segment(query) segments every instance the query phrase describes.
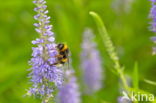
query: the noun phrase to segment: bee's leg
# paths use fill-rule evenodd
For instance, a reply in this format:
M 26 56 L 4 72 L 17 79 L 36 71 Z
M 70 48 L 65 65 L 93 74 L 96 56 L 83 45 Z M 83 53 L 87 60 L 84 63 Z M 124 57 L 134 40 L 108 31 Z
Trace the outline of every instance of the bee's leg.
M 58 57 L 63 57 L 63 55 L 58 55 L 54 56 L 57 57 L 60 58 Z

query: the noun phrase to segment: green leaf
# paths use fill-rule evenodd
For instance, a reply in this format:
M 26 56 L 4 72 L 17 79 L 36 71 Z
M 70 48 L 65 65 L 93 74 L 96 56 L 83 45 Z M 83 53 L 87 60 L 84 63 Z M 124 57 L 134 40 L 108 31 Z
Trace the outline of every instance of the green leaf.
M 133 76 L 133 86 L 135 89 L 139 89 L 139 82 L 138 69 L 138 63 L 136 61 L 134 65 Z
M 156 82 L 150 80 L 144 79 L 144 83 L 145 82 L 152 85 L 156 86 Z

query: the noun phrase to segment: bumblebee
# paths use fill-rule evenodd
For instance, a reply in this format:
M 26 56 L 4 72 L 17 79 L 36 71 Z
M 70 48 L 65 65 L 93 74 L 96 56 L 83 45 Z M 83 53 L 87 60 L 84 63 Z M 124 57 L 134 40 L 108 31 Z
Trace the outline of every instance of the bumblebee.
M 59 43 L 57 46 L 58 51 L 59 53 L 57 57 L 58 58 L 58 62 L 55 64 L 62 64 L 62 65 L 66 63 L 67 62 L 69 62 L 69 58 L 68 57 L 69 53 L 69 49 L 67 45 L 62 43 Z

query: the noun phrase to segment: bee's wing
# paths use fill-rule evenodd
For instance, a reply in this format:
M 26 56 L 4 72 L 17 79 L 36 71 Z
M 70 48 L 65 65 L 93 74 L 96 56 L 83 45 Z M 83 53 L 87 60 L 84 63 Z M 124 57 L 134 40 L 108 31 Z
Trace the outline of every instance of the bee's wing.
M 66 52 L 67 59 L 67 63 L 68 69 L 67 67 L 68 71 L 70 69 L 69 65 L 70 67 L 70 58 L 71 54 L 69 50 L 69 48 Z
M 67 63 L 63 64 L 63 68 L 64 70 L 68 70 L 69 68 L 69 64 L 67 60 Z

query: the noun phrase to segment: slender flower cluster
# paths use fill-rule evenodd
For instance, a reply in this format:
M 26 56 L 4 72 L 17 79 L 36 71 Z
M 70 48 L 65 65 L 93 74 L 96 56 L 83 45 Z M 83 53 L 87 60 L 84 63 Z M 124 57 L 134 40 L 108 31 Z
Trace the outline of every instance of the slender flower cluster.
M 56 47 L 54 35 L 52 31 L 51 32 L 52 26 L 53 25 L 49 25 L 50 21 L 49 22 L 50 17 L 47 16 L 48 11 L 46 10 L 47 6 L 45 5 L 46 1 L 42 0 L 36 0 L 33 2 L 37 7 L 33 10 L 37 12 L 37 15 L 34 16 L 35 20 L 39 21 L 33 25 L 36 26 L 36 31 L 40 34 L 40 38 L 36 38 L 38 39 L 32 41 L 32 45 L 33 44 L 37 46 L 32 48 L 33 51 L 31 61 L 30 59 L 29 63 L 32 67 L 31 69 L 30 67 L 31 74 L 30 72 L 29 77 L 31 77 L 31 82 L 33 83 L 33 87 L 29 89 L 28 94 L 29 95 L 31 95 L 40 96 L 43 100 L 44 98 L 43 103 L 45 103 L 53 96 L 52 93 L 55 90 L 53 89 L 62 85 L 63 77 L 63 73 L 62 69 L 59 68 L 54 65 L 53 64 L 57 62 L 56 54 L 57 56 L 58 54 L 58 52 Z
M 112 7 L 118 14 L 123 11 L 123 12 L 128 13 L 131 11 L 132 4 L 134 0 L 113 0 Z
M 67 79 L 65 84 L 63 84 L 65 85 L 61 87 L 59 92 L 58 95 L 58 103 L 80 103 L 80 95 L 79 88 L 76 81 L 77 81 L 75 76 L 74 75 L 74 71 L 72 70 L 67 70 L 65 74 L 65 78 Z
M 99 51 L 96 48 L 96 44 L 97 43 L 93 42 L 94 36 L 92 33 L 93 32 L 89 29 L 86 29 L 84 33 L 83 41 L 82 45 L 81 60 L 82 64 L 81 62 L 81 67 L 83 71 L 84 81 L 84 82 L 86 85 L 86 91 L 90 93 L 92 93 L 100 89 L 102 85 L 102 69 L 101 60 L 99 55 Z
M 150 18 L 152 18 L 151 29 L 151 31 L 156 32 L 156 0 L 149 0 L 152 2 L 152 6 L 150 12 Z M 155 36 L 151 38 L 154 43 L 156 43 L 156 36 Z M 156 52 L 156 47 L 153 47 L 153 54 L 155 54 Z

